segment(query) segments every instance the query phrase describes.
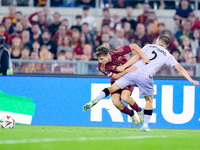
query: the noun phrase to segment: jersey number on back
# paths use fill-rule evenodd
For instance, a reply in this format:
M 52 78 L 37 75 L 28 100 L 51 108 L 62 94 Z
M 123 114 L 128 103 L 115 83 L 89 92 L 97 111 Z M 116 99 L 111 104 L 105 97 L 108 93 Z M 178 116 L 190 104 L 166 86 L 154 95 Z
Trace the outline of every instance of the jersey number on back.
M 150 59 L 150 61 L 155 59 L 157 57 L 157 53 L 155 51 L 151 51 L 153 52 L 151 53 L 155 55 Z

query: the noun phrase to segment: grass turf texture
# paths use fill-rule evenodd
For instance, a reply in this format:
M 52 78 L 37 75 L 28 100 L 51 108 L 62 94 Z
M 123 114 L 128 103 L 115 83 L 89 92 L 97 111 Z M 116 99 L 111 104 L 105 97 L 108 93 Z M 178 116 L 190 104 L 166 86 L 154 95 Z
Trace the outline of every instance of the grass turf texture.
M 99 127 L 87 127 L 65 126 L 37 126 L 21 125 L 17 125 L 12 129 L 0 129 L 0 149 L 13 150 L 55 150 L 64 150 L 62 149 L 71 150 L 124 150 L 128 149 L 145 150 L 196 150 L 200 150 L 200 131 L 198 130 L 167 129 L 153 129 L 152 128 L 153 132 L 140 132 L 138 128 Z

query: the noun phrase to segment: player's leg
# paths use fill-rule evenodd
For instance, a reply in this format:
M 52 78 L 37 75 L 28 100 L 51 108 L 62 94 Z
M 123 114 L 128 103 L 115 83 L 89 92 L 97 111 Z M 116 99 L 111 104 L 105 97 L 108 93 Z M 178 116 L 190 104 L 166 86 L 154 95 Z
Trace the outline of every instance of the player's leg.
M 138 119 L 135 117 L 134 112 L 134 111 L 125 106 L 124 103 L 121 102 L 121 98 L 120 94 L 116 93 L 114 94 L 113 94 L 111 98 L 112 98 L 112 101 L 116 108 L 118 108 L 121 112 L 126 114 L 130 116 L 132 120 L 132 121 L 137 127 L 139 124 Z
M 132 97 L 130 97 L 131 94 L 133 90 L 133 88 L 131 86 L 126 88 L 122 91 L 121 98 L 124 102 L 128 103 L 131 108 L 137 112 L 141 123 L 145 122 L 144 121 L 144 114 L 142 108 L 141 109 L 135 101 L 134 101 Z
M 146 103 L 144 111 L 144 121 L 143 125 L 140 130 L 143 131 L 151 131 L 148 126 L 148 124 L 152 115 L 153 109 L 153 95 L 149 96 L 144 96 L 146 101 Z
M 110 87 L 106 88 L 101 91 L 97 97 L 93 100 L 84 105 L 83 110 L 83 111 L 87 111 L 88 110 L 98 103 L 98 101 L 106 97 L 110 94 L 115 92 L 116 91 L 120 89 L 120 87 L 115 83 Z

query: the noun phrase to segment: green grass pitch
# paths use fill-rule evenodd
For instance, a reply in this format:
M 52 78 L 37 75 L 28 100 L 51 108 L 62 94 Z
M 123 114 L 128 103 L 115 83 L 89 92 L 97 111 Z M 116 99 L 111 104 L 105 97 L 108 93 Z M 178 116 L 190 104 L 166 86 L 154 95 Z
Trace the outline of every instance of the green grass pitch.
M 200 130 L 193 130 L 171 129 L 153 129 L 152 127 L 153 132 L 143 132 L 139 131 L 139 128 L 130 128 L 108 127 L 88 127 L 66 126 L 44 126 L 22 125 L 17 125 L 12 129 L 0 129 L 0 150 L 64 150 L 127 150 L 188 150 L 200 150 Z

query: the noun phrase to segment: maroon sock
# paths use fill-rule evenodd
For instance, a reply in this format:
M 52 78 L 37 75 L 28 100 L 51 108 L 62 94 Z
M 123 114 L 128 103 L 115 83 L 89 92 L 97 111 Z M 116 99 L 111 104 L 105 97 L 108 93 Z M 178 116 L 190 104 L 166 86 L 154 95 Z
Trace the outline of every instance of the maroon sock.
M 125 106 L 123 110 L 119 110 L 122 112 L 131 116 L 135 115 L 134 114 L 133 110 L 131 110 Z
M 134 110 L 138 112 L 139 111 L 141 111 L 141 109 L 137 104 L 135 101 L 134 103 L 131 107 L 131 104 L 130 107 Z

